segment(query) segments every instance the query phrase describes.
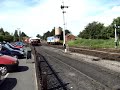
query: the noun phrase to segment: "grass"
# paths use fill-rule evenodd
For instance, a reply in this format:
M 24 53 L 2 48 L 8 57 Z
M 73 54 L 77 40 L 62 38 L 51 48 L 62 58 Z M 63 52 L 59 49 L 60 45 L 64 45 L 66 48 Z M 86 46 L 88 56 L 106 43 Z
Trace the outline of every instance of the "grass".
M 114 39 L 102 40 L 104 39 L 79 39 L 81 38 L 78 39 L 73 41 L 69 41 L 68 44 L 70 46 L 84 47 L 88 47 L 97 48 L 114 48 L 115 46 L 115 44 Z M 120 47 L 119 45 L 118 47 Z

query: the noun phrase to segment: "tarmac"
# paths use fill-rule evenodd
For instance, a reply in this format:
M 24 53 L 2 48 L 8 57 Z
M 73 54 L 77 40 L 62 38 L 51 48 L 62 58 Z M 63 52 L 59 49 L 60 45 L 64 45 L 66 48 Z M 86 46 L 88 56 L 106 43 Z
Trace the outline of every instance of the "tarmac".
M 8 73 L 4 76 L 1 76 L 0 81 L 0 90 L 38 90 L 37 83 L 36 72 L 34 60 L 34 56 L 32 55 L 31 59 L 26 59 L 28 58 L 22 59 L 17 59 L 19 60 L 19 64 L 18 71 L 10 73 Z

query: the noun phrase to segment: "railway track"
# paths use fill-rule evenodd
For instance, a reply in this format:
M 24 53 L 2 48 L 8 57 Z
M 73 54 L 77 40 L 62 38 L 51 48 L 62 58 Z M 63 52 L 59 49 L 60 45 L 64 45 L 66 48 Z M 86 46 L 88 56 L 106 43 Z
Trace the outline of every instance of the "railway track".
M 72 47 L 68 47 L 69 51 L 77 53 L 81 53 L 82 54 L 94 56 L 98 57 L 102 59 L 106 59 L 111 60 L 120 61 L 120 50 L 118 49 L 96 49 L 86 48 L 82 48 L 78 47 L 80 48 Z M 64 49 L 62 45 L 48 45 L 51 47 L 62 49 Z
M 43 72 L 46 71 L 48 74 L 48 77 L 50 81 L 47 81 L 48 87 L 49 89 L 47 90 L 70 90 L 68 89 L 77 90 L 118 90 L 120 82 L 117 76 L 110 74 L 110 72 L 106 70 L 107 71 L 105 71 L 97 66 L 91 65 L 86 63 L 75 61 L 70 58 L 63 56 L 58 53 L 52 52 L 48 49 L 40 48 L 41 47 L 36 47 L 37 52 L 39 52 L 39 60 L 41 60 L 42 65 L 40 65 Z M 88 89 L 84 89 L 88 87 L 90 88 Z M 61 71 L 63 72 L 61 76 Z M 69 75 L 73 77 L 71 78 L 69 76 Z M 53 73 L 53 76 L 49 76 L 50 75 L 52 75 Z M 66 86 L 65 87 L 65 88 L 62 87 Z M 67 74 L 68 76 L 65 75 Z M 51 82 L 52 79 L 52 84 Z M 88 67 L 88 71 L 87 69 Z M 72 79 L 72 81 L 70 80 Z M 103 77 L 104 76 L 106 77 Z M 79 80 L 81 81 L 78 81 Z
M 68 90 L 66 86 L 67 86 L 67 83 L 63 83 L 61 79 L 59 77 L 57 73 L 51 66 L 44 56 L 42 55 L 38 52 L 36 53 L 37 61 L 38 65 L 39 63 L 38 67 L 39 65 L 38 69 L 39 68 L 40 77 L 37 78 L 41 80 L 41 89 L 44 90 Z
M 72 66 L 70 66 L 70 65 L 65 63 L 62 61 L 61 60 L 61 59 L 54 56 L 54 57 L 49 55 L 49 53 L 48 55 L 46 51 L 45 53 L 46 55 L 52 58 L 53 58 L 59 62 L 72 69 L 82 75 L 89 79 L 92 83 L 97 84 L 102 90 L 113 90 L 108 87 L 108 86 L 101 83 L 92 78 L 85 74 L 80 71 Z M 101 88 L 101 87 L 102 87 L 103 88 Z

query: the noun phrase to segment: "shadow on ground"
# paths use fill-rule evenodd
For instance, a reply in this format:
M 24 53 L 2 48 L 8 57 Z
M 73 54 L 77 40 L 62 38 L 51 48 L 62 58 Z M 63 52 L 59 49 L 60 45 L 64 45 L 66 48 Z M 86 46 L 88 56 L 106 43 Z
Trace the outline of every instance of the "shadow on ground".
M 23 72 L 30 70 L 29 69 L 29 67 L 25 66 L 18 66 L 18 69 L 13 71 L 9 71 L 10 73 Z
M 29 67 L 25 66 L 18 66 L 18 71 L 16 72 L 23 72 L 29 70 Z
M 14 86 L 15 87 L 17 83 L 17 79 L 15 78 L 6 78 L 4 82 L 0 85 L 0 90 L 13 90 Z M 1 81 L 0 80 L 0 82 L 1 82 Z

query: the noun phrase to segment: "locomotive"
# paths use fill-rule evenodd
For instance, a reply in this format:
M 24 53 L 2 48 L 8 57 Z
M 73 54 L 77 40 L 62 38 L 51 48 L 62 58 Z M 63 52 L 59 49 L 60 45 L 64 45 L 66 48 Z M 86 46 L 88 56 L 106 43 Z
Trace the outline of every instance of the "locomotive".
M 41 41 L 40 38 L 31 38 L 30 40 L 30 44 L 34 46 L 40 46 L 41 45 Z
M 54 36 L 51 36 L 47 37 L 47 44 L 51 44 L 55 45 L 56 44 L 60 44 L 60 36 L 58 35 Z

